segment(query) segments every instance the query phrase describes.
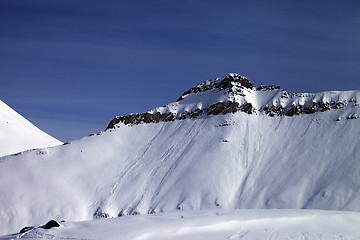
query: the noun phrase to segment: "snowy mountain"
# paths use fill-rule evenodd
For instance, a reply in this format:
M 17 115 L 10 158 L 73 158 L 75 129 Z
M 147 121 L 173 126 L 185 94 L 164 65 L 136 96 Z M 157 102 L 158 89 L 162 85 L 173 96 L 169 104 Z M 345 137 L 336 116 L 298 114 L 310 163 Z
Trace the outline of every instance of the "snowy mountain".
M 328 111 L 332 109 L 338 109 L 351 106 L 357 106 L 357 100 L 359 96 L 359 91 L 335 92 L 325 92 L 316 94 L 302 93 L 289 93 L 277 86 L 271 85 L 254 88 L 252 83 L 248 79 L 237 74 L 230 74 L 227 76 L 203 82 L 197 86 L 186 91 L 175 103 L 171 103 L 165 106 L 154 109 L 146 113 L 140 114 L 132 114 L 128 116 L 119 116 L 114 118 L 107 127 L 112 129 L 120 122 L 127 124 L 152 123 L 162 121 L 168 122 L 171 121 L 197 118 L 200 115 L 215 115 L 233 113 L 240 111 L 257 115 L 262 113 L 271 117 L 284 115 L 290 117 L 297 115 Z M 349 118 L 359 118 L 359 115 L 353 114 L 346 117 Z
M 25 226 L 44 223 L 50 219 L 75 221 L 131 215 L 177 211 L 243 209 L 316 209 L 360 211 L 360 138 L 360 109 L 358 105 L 360 100 L 360 91 L 330 92 L 311 94 L 293 94 L 274 86 L 262 86 L 255 88 L 249 80 L 236 74 L 206 81 L 187 91 L 175 102 L 152 110 L 146 113 L 115 117 L 103 132 L 61 146 L 30 151 L 17 155 L 0 158 L 0 210 L 1 234 L 16 232 Z
M 14 154 L 23 151 L 35 148 L 41 148 L 53 146 L 63 144 L 61 142 L 42 131 L 35 126 L 12 109 L 2 101 L 0 99 L 0 156 L 4 156 L 10 154 Z

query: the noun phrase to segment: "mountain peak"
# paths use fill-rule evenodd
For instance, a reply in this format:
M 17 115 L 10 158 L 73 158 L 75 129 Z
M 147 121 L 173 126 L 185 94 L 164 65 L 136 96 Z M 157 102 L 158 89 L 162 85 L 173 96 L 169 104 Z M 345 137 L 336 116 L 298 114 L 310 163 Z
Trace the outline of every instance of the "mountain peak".
M 199 84 L 195 87 L 191 88 L 183 93 L 182 96 L 176 101 L 178 102 L 182 100 L 188 95 L 192 93 L 205 92 L 205 91 L 214 90 L 220 90 L 229 89 L 229 92 L 232 92 L 234 87 L 238 92 L 242 88 L 244 88 L 253 89 L 253 85 L 247 78 L 235 73 L 231 73 L 227 75 L 226 76 L 209 80 L 205 81 L 204 82 Z
M 0 99 L 0 157 L 11 154 L 15 154 L 19 152 L 35 148 L 40 148 L 59 145 L 63 143 L 49 135 L 38 128 L 2 101 Z
M 108 124 L 107 129 L 116 127 L 118 123 L 134 125 L 144 123 L 154 123 L 197 118 L 203 116 L 226 114 L 232 114 L 239 111 L 249 114 L 264 114 L 271 117 L 284 115 L 290 117 L 305 114 L 312 114 L 318 112 L 324 112 L 333 109 L 343 108 L 349 106 L 357 106 L 360 99 L 360 91 L 326 92 L 312 94 L 310 93 L 290 93 L 282 89 L 278 86 L 273 85 L 254 87 L 252 83 L 245 77 L 235 73 L 231 73 L 225 76 L 208 80 L 203 82 L 192 88 L 184 92 L 177 101 L 151 110 L 145 113 L 137 114 L 131 114 L 127 116 L 117 116 Z M 354 118 L 359 118 L 358 113 Z

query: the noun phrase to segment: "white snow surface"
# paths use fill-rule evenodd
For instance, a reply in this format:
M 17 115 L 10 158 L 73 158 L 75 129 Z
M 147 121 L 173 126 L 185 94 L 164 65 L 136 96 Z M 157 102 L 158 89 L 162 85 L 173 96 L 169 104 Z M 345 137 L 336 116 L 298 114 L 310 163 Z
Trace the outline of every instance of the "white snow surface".
M 332 92 L 313 94 L 294 94 L 285 101 L 280 97 L 284 94 L 282 90 L 256 91 L 252 89 L 243 89 L 249 93 L 239 97 L 252 103 L 257 110 L 270 103 L 289 104 L 297 101 L 304 105 L 319 99 L 329 102 L 340 101 L 344 103 L 343 107 L 323 112 L 297 115 L 290 117 L 284 115 L 271 117 L 259 111 L 251 114 L 239 111 L 233 114 L 211 116 L 201 115 L 194 119 L 134 125 L 118 124 L 115 128 L 60 146 L 24 152 L 20 155 L 0 157 L 0 234 L 16 233 L 25 226 L 40 224 L 52 219 L 71 221 L 81 221 L 104 217 L 114 217 L 126 215 L 207 210 L 260 209 L 316 209 L 359 212 L 360 208 L 360 112 L 359 107 L 360 91 Z M 187 94 L 182 101 L 167 105 L 165 112 L 172 106 L 186 110 L 203 107 L 230 97 L 225 91 L 210 91 Z M 82 224 L 93 226 L 89 223 L 71 223 L 69 227 L 80 228 Z M 105 220 L 98 223 L 124 221 L 122 217 L 117 220 Z M 309 219 L 301 217 L 304 224 Z
M 24 233 L 20 233 L 0 237 L 0 240 L 21 239 L 70 239 L 74 240 L 83 239 L 108 239 L 159 240 L 163 239 L 212 240 L 238 240 L 242 239 L 287 240 L 293 239 L 320 240 L 355 240 L 360 239 L 360 213 L 331 211 L 309 210 L 203 210 L 205 211 L 176 212 L 146 215 L 128 216 L 118 218 L 76 222 L 61 222 L 60 227 L 52 228 L 47 230 L 39 227 Z
M 49 135 L 39 129 L 19 114 L 12 109 L 2 101 L 0 99 L 0 156 L 4 156 L 9 154 L 13 154 L 27 150 L 37 148 L 41 148 L 59 145 L 63 143 Z

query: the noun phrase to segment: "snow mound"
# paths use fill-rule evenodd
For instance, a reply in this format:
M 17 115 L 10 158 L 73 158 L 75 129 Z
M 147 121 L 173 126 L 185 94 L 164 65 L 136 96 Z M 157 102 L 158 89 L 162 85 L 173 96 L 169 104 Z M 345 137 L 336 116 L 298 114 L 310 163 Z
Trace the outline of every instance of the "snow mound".
M 0 99 L 0 156 L 4 156 L 10 154 L 14 154 L 23 151 L 35 148 L 41 148 L 59 145 L 62 143 L 39 129 L 12 109 L 2 101 Z

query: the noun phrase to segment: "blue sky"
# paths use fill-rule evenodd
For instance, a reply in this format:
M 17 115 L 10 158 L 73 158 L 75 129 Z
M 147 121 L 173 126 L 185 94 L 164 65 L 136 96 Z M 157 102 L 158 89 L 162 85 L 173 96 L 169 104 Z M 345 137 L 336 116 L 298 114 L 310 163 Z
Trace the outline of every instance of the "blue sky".
M 63 141 L 73 140 L 104 129 L 110 120 L 116 115 L 124 115 L 135 112 L 143 112 L 176 100 L 186 90 L 205 80 L 236 72 L 249 78 L 255 85 L 274 84 L 292 92 L 314 92 L 334 90 L 360 89 L 360 1 L 243 1 L 239 0 L 205 1 L 153 1 L 35 0 L 0 0 L 0 99 L 43 130 Z

